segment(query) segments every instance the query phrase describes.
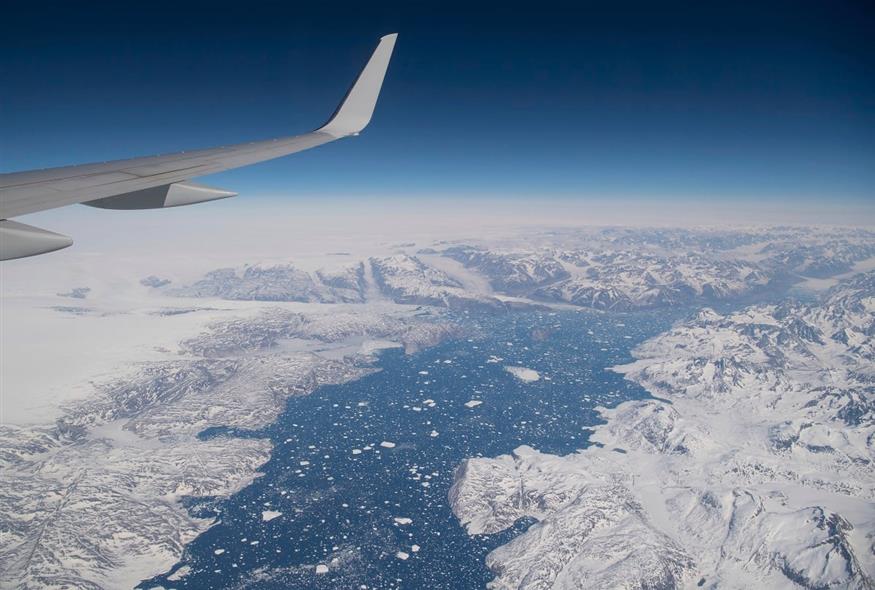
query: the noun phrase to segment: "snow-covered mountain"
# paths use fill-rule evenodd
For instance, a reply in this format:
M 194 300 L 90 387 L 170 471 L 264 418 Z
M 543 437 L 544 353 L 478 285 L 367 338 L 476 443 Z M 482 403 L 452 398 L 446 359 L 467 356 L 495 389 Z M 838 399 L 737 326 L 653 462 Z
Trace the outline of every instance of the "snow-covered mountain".
M 850 270 L 854 264 L 875 257 L 875 237 L 866 230 L 826 230 L 819 228 L 782 228 L 739 230 L 701 230 L 667 229 L 641 230 L 610 228 L 591 232 L 550 233 L 535 247 L 506 246 L 499 249 L 465 245 L 446 248 L 441 253 L 486 277 L 496 292 L 548 302 L 557 302 L 598 309 L 620 311 L 689 304 L 709 304 L 751 295 L 796 279 L 801 275 L 812 277 L 832 276 Z
M 773 243 L 763 248 L 762 253 L 768 255 L 763 264 L 773 267 L 786 269 L 791 272 L 813 277 L 828 277 L 851 270 L 856 262 L 875 256 L 875 246 L 870 238 L 866 239 L 867 231 L 858 230 L 851 235 L 863 236 L 863 240 L 848 239 L 847 235 L 842 238 L 828 236 L 823 240 Z
M 441 270 L 426 265 L 417 257 L 406 255 L 396 255 L 391 257 L 371 258 L 370 262 L 375 280 L 381 291 L 397 303 L 459 308 L 501 309 L 503 305 L 497 299 L 466 290 L 460 282 Z
M 270 266 L 254 265 L 246 267 L 241 271 L 231 268 L 217 269 L 206 274 L 203 278 L 188 286 L 170 290 L 173 295 L 195 297 L 213 297 L 235 300 L 268 301 L 287 301 L 333 303 L 363 302 L 364 266 L 360 264 L 338 270 L 309 273 L 290 265 L 274 265 Z
M 838 285 L 817 302 L 754 306 L 726 316 L 705 309 L 693 320 L 642 344 L 635 352 L 637 361 L 616 369 L 651 391 L 656 398 L 624 403 L 600 412 L 606 423 L 593 429 L 592 447 L 560 458 L 523 447 L 501 457 L 470 459 L 458 469 L 450 498 L 454 511 L 471 535 L 501 531 L 523 516 L 538 519 L 537 525 L 489 555 L 486 562 L 495 574 L 493 588 L 875 588 L 875 356 L 875 271 Z
M 769 285 L 772 276 L 755 264 L 743 261 L 711 259 L 694 253 L 666 256 L 661 256 L 623 251 L 586 256 L 580 253 L 565 253 L 564 258 L 568 259 L 574 256 L 575 265 L 586 270 L 576 276 L 541 288 L 534 293 L 535 297 L 572 303 L 580 306 L 621 311 L 643 308 L 729 300 L 763 289 Z
M 527 298 L 533 303 L 558 303 L 604 310 L 625 311 L 694 304 L 712 304 L 781 288 L 802 277 L 826 277 L 849 271 L 856 263 L 875 257 L 875 235 L 865 230 L 830 230 L 819 228 L 767 228 L 739 230 L 637 229 L 610 228 L 568 232 L 549 232 L 534 244 L 515 239 L 503 244 L 454 245 L 443 249 L 425 248 L 417 255 L 406 253 L 362 258 L 339 268 L 306 271 L 291 263 L 215 269 L 188 286 L 166 288 L 167 280 L 149 276 L 142 283 L 172 295 L 258 301 L 290 301 L 324 303 L 363 303 L 381 297 L 403 304 L 472 309 L 503 309 L 500 297 Z M 455 269 L 435 264 L 439 256 L 458 264 Z M 473 274 L 490 288 L 480 289 L 470 279 Z M 397 246 L 401 251 L 413 245 Z
M 568 278 L 570 275 L 559 261 L 552 257 L 538 252 L 521 252 L 499 253 L 484 249 L 467 246 L 456 246 L 444 250 L 443 255 L 453 259 L 489 278 L 492 287 L 497 291 L 511 295 L 522 295 L 530 293 L 536 288 Z

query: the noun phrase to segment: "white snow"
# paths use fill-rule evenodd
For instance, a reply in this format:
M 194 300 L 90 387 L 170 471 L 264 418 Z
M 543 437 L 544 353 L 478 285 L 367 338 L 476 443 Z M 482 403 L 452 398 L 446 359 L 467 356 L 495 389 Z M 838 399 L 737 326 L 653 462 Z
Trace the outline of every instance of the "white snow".
M 262 511 L 262 521 L 266 522 L 270 521 L 282 515 L 282 512 L 270 510 L 265 510 L 267 511 Z

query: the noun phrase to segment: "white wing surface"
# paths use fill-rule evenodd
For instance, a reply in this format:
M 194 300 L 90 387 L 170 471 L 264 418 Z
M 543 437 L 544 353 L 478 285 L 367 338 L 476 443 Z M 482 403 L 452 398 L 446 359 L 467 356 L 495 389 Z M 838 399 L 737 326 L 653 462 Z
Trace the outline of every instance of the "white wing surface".
M 141 209 L 178 206 L 229 197 L 236 193 L 185 182 L 190 179 L 288 155 L 359 133 L 370 121 L 398 34 L 391 34 L 381 38 L 377 47 L 328 123 L 313 132 L 295 136 L 171 154 L 40 170 L 0 174 L 0 260 L 39 254 L 68 246 L 73 242 L 69 238 L 17 222 L 7 221 L 13 217 L 78 203 L 113 209 Z

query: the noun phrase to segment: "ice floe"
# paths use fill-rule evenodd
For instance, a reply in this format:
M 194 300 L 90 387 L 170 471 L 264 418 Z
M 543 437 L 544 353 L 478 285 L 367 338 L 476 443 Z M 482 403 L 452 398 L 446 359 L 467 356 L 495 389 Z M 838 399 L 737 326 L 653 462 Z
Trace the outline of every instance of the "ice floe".
M 540 374 L 534 370 L 529 368 L 514 366 L 504 366 L 505 370 L 521 381 L 526 382 L 534 382 L 540 380 Z

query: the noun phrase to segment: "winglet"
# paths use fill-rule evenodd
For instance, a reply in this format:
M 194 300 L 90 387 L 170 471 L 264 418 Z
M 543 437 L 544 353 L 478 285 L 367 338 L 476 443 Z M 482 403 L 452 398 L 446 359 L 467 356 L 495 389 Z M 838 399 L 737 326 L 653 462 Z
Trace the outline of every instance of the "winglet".
M 329 121 L 322 127 L 318 131 L 330 134 L 338 138 L 357 134 L 367 126 L 372 116 L 394 47 L 398 34 L 390 34 L 382 37 L 368 62 L 364 67 Z

